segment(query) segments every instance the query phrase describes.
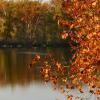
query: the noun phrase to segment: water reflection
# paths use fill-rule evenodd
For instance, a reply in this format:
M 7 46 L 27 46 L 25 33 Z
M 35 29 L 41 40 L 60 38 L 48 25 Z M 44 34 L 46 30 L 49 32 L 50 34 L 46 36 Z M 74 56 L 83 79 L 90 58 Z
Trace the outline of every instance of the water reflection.
M 0 52 L 0 86 L 4 86 L 9 84 L 9 85 L 13 86 L 17 84 L 21 85 L 25 85 L 30 83 L 34 81 L 35 82 L 39 82 L 41 81 L 40 74 L 40 66 L 32 66 L 34 67 L 30 70 L 28 67 L 31 62 L 33 56 L 37 53 L 38 53 L 43 56 L 50 52 L 55 54 L 58 60 L 62 60 L 63 54 L 64 49 L 51 49 L 53 50 L 46 48 L 48 49 L 39 48 L 36 48 L 32 49 L 1 49 Z M 63 60 L 64 62 L 64 57 Z
M 22 85 L 21 84 L 23 85 L 29 83 L 33 80 L 37 80 L 40 78 L 36 75 L 38 75 L 38 72 L 36 67 L 34 67 L 34 69 L 30 71 L 31 70 L 26 69 L 29 67 L 27 67 L 31 60 L 33 55 L 31 54 L 26 55 L 24 54 L 19 54 L 20 50 L 14 49 L 12 50 L 0 50 L 0 85 L 4 85 L 8 84 L 13 85 L 18 84 Z
M 55 99 L 59 98 L 59 100 L 65 100 L 65 97 L 62 95 L 57 91 L 53 91 L 52 88 L 48 87 L 48 86 L 32 84 L 32 85 L 22 88 L 22 87 L 17 86 L 12 89 L 11 87 L 7 87 L 2 89 L 1 87 L 0 90 L 0 100 L 57 100 Z
M 51 49 L 53 50 L 46 48 L 48 49 L 33 48 L 35 49 L 1 49 L 0 52 L 0 100 L 34 100 L 55 100 L 59 97 L 62 100 L 66 99 L 65 98 L 65 97 L 61 95 L 58 91 L 53 91 L 50 85 L 46 86 L 45 86 L 41 79 L 40 74 L 40 66 L 33 66 L 31 70 L 30 71 L 29 67 L 28 67 L 31 62 L 33 56 L 37 53 L 38 53 L 43 56 L 50 52 L 55 54 L 58 59 L 60 60 L 62 59 L 61 57 L 63 50 L 64 49 Z
M 41 66 L 37 65 L 33 66 L 30 70 L 29 68 L 29 64 L 30 64 L 33 57 L 36 53 L 41 54 L 39 55 L 43 56 L 49 53 L 49 52 L 56 55 L 55 56 L 57 59 L 65 64 L 66 58 L 68 62 L 69 58 L 70 60 L 71 55 L 69 52 L 69 50 L 61 49 L 53 49 L 36 48 L 32 49 L 1 49 L 0 52 L 0 100 L 66 100 L 66 97 L 58 92 L 58 90 L 53 91 L 52 87 L 49 85 L 44 85 L 44 81 L 43 83 L 40 76 L 40 70 Z M 78 92 L 75 88 L 74 90 L 70 91 L 70 94 L 72 94 L 75 96 L 80 95 L 80 96 L 82 95 L 84 99 L 82 100 L 96 100 L 96 96 L 94 95 L 88 94 L 88 92 L 81 94 L 79 94 L 79 90 Z M 85 91 L 88 91 L 86 86 L 84 87 Z M 72 99 L 75 100 L 75 99 L 76 98 Z M 64 56 L 65 54 L 65 58 Z

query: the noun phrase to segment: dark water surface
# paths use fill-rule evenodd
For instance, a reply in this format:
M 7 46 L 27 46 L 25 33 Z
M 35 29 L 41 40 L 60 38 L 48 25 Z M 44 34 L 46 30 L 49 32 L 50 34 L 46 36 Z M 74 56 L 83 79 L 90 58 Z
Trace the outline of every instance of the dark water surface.
M 42 81 L 40 75 L 40 66 L 33 66 L 33 67 L 30 71 L 29 69 L 29 65 L 31 62 L 33 56 L 37 53 L 43 56 L 50 52 L 54 53 L 58 59 L 59 60 L 61 61 L 63 59 L 63 61 L 67 59 L 69 59 L 70 55 L 68 52 L 63 49 L 40 49 L 35 48 L 33 49 L 0 49 L 0 100 L 57 100 L 55 99 L 59 98 L 59 100 L 66 100 L 65 96 L 64 96 L 58 92 L 58 90 L 53 91 L 53 90 L 50 84 L 46 85 Z M 90 94 L 83 94 L 84 100 L 96 100 L 95 96 L 91 96 L 90 98 Z M 74 95 L 77 95 L 79 92 L 75 90 L 74 90 L 70 92 Z M 62 55 L 68 55 L 66 59 L 63 58 L 62 59 Z M 64 52 L 66 53 L 63 53 Z

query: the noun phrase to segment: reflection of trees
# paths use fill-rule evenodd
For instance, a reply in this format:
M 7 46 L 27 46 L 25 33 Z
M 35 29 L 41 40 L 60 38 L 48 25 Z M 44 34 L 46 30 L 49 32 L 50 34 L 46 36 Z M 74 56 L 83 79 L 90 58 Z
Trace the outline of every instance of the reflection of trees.
M 28 68 L 28 64 L 30 63 L 32 56 L 33 55 L 23 55 L 17 54 L 17 50 L 15 48 L 14 50 L 10 50 L 6 51 L 7 50 L 2 51 L 1 49 L 0 53 L 1 57 L 0 55 L 0 85 L 4 85 L 7 84 L 5 85 L 9 84 L 13 85 L 18 84 L 22 85 L 32 82 L 34 80 L 39 80 L 39 76 L 38 78 L 37 76 L 39 72 L 39 70 L 38 72 L 36 66 L 33 66 L 35 67 L 29 70 Z
M 21 49 L 20 51 L 17 49 L 12 49 L 14 50 L 7 49 L 9 50 L 0 50 L 0 85 L 5 85 L 9 84 L 14 85 L 18 84 L 23 85 L 31 83 L 33 81 L 39 81 L 41 80 L 39 74 L 40 76 L 40 69 L 39 64 L 37 64 L 31 67 L 32 68 L 28 67 L 31 62 L 33 55 L 31 54 L 23 54 L 19 53 L 21 52 Z M 41 54 L 43 56 L 48 53 L 51 53 L 55 55 L 53 56 L 57 57 L 55 58 L 64 63 L 65 59 L 64 57 L 63 59 L 63 55 L 68 52 L 66 49 L 66 52 L 64 48 L 62 49 L 59 48 L 55 49 L 51 49 L 53 50 L 46 48 L 48 49 L 41 48 L 43 49 L 38 48 L 38 49 L 29 50 L 25 51 L 27 50 L 22 50 L 22 51 L 27 52 L 37 52 Z M 66 59 L 68 58 L 66 55 Z

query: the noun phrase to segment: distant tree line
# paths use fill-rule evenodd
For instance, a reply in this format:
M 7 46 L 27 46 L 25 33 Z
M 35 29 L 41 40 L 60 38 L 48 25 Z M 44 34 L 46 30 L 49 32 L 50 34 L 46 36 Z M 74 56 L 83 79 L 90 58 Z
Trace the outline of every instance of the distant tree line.
M 38 43 L 46 43 L 46 44 L 50 43 L 59 42 L 60 40 L 58 32 L 63 30 L 59 28 L 57 24 L 53 19 L 53 17 L 55 13 L 56 12 L 60 14 L 61 13 L 59 3 L 53 2 L 51 4 L 45 3 L 41 3 L 38 1 L 32 1 L 26 0 L 24 1 L 22 0 L 14 2 L 13 0 L 8 2 L 9 1 L 2 1 L 4 0 L 0 1 L 0 41 L 4 41 L 19 42 L 32 42 L 33 44 Z M 56 3 L 56 7 L 55 5 Z

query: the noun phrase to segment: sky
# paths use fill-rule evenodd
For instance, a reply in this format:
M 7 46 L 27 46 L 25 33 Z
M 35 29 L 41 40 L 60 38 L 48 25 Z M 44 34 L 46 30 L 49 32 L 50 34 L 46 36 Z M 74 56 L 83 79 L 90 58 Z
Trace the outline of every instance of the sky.
M 42 0 L 45 1 L 50 1 L 48 0 Z
M 50 2 L 52 0 L 32 0 L 35 1 L 46 2 Z
M 50 2 L 52 0 L 32 0 L 35 1 L 46 2 Z
M 41 0 L 39 1 L 46 2 L 51 1 L 49 0 Z

